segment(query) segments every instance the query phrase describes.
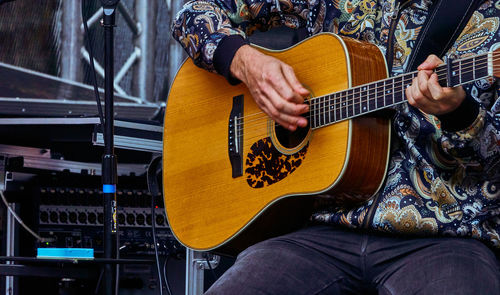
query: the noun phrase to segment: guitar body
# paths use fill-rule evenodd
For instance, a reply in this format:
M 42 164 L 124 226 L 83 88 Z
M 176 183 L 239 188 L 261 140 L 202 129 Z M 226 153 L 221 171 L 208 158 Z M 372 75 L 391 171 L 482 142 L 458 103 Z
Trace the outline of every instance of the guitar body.
M 177 239 L 187 247 L 200 251 L 214 250 L 232 255 L 258 241 L 290 231 L 300 226 L 309 215 L 315 202 L 320 194 L 351 198 L 355 201 L 365 200 L 376 193 L 384 179 L 387 165 L 390 136 L 390 125 L 387 119 L 364 116 L 315 129 L 309 128 L 304 138 L 295 143 L 285 143 L 280 131 L 258 108 L 244 84 L 230 86 L 223 77 L 198 68 L 188 59 L 180 69 L 170 90 L 164 125 L 163 174 L 165 208 L 170 226 Z M 283 51 L 261 50 L 291 65 L 300 81 L 317 97 L 388 77 L 385 61 L 380 51 L 372 45 L 326 33 L 317 35 Z M 242 119 L 234 121 L 235 104 L 239 104 Z M 231 141 L 234 130 L 239 141 Z M 236 153 L 242 157 L 230 157 Z

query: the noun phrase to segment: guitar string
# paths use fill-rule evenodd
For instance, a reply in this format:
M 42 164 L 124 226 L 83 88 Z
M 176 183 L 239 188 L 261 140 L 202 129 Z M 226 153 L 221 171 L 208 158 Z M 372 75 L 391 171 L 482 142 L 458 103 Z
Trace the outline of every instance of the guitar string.
M 367 108 L 370 102 L 373 102 L 374 100 L 379 101 L 382 99 L 382 103 L 386 106 L 391 105 L 396 103 L 389 103 L 389 105 L 386 105 L 385 101 L 387 96 L 394 96 L 397 94 L 401 94 L 402 90 L 404 90 L 403 84 L 398 86 L 394 87 L 394 91 L 391 91 L 390 95 L 376 96 L 373 98 L 369 97 L 372 95 L 368 95 L 367 100 L 357 101 L 352 104 L 346 104 L 347 102 L 351 102 L 355 100 L 356 93 L 348 94 L 340 98 L 347 98 L 352 97 L 352 99 L 348 99 L 344 101 L 339 101 L 339 97 L 335 97 L 338 99 L 333 103 L 335 113 L 340 112 L 340 115 L 345 117 L 340 119 L 343 120 L 347 119 L 351 116 L 347 115 L 352 112 L 354 117 L 354 109 L 349 113 L 349 108 L 354 108 L 354 105 L 359 105 L 361 111 L 361 103 L 366 104 Z M 325 105 L 324 107 L 320 107 L 315 109 L 316 113 L 312 115 L 324 115 L 326 112 L 324 110 L 328 109 L 328 112 L 332 112 L 331 105 Z M 266 114 L 263 118 L 266 122 L 257 122 L 260 126 L 268 124 L 269 116 L 268 118 Z M 252 122 L 244 122 L 245 127 L 253 127 L 257 124 L 249 124 Z M 311 105 L 316 107 L 320 104 L 325 102 L 318 101 Z M 402 80 L 403 82 L 409 78 L 408 76 L 404 76 Z M 466 74 L 472 71 L 464 71 L 461 75 Z M 476 70 L 480 70 L 481 68 L 477 66 Z M 310 119 L 311 115 L 305 117 Z M 345 112 L 346 116 L 341 115 Z M 242 123 L 238 123 L 239 127 Z M 237 131 L 241 131 L 240 127 Z M 374 91 L 372 90 L 368 89 L 368 91 Z M 255 119 L 254 119 L 250 121 L 255 121 Z M 333 121 L 338 121 L 337 119 Z M 379 108 L 377 107 L 375 110 Z M 362 112 L 361 114 L 366 112 Z
M 368 92 L 372 91 L 376 93 L 374 98 L 367 97 L 366 99 L 367 105 L 371 101 L 377 102 L 381 98 L 385 98 L 387 94 L 391 95 L 392 91 L 388 93 L 382 92 L 383 96 L 379 96 L 378 93 L 381 88 L 387 89 L 387 88 L 396 90 L 400 88 L 400 83 L 403 82 L 404 84 L 407 79 L 413 79 L 413 77 L 418 71 L 388 79 L 392 80 L 395 78 L 401 78 L 401 81 L 399 81 L 370 89 L 370 85 L 382 82 L 380 81 L 366 85 L 357 86 L 353 88 L 323 96 L 315 97 L 310 100 L 310 109 L 317 110 L 319 108 L 313 109 L 317 105 L 326 102 L 319 100 L 327 98 L 328 107 L 333 106 L 335 109 L 340 108 L 341 112 L 343 107 L 346 109 L 358 103 L 365 103 L 364 98 L 360 101 L 355 101 L 354 104 L 346 104 L 357 99 L 356 95 L 366 91 L 370 95 Z M 262 112 L 244 116 L 237 119 L 240 121 L 245 119 L 245 123 L 237 123 L 239 127 L 241 124 L 250 125 L 254 121 L 258 121 L 262 119 L 268 119 L 268 115 L 263 112 Z M 488 65 L 488 60 L 483 61 L 473 62 L 474 66 L 472 67 L 459 67 L 458 70 L 461 75 L 467 74 L 473 72 L 473 71 L 484 70 L 481 66 Z M 436 72 L 440 81 L 445 77 L 439 76 L 448 70 L 441 70 L 440 72 Z M 262 115 L 260 116 L 247 121 L 247 118 L 254 115 Z M 331 102 L 331 96 L 334 96 L 333 105 Z M 463 71 L 472 68 L 474 69 L 471 71 Z M 352 91 L 353 93 L 350 94 L 346 91 Z M 369 88 L 366 90 L 362 90 L 362 88 Z M 323 115 L 325 113 L 319 113 L 319 115 Z M 397 90 L 393 92 L 398 94 Z M 344 101 L 340 101 L 340 99 L 345 99 Z M 392 87 L 396 84 L 399 86 Z M 344 107 L 340 105 L 344 103 Z M 358 93 L 355 92 L 359 89 Z M 305 117 L 309 119 L 309 116 Z
M 470 71 L 462 73 L 462 71 L 476 67 L 482 63 L 482 64 L 490 62 L 488 59 L 484 60 L 476 60 L 479 58 L 486 57 L 487 59 L 489 53 L 485 53 L 474 57 L 470 57 L 455 61 L 454 62 L 458 68 L 457 70 L 462 74 L 470 73 Z M 385 80 L 393 80 L 399 78 L 404 78 L 410 76 L 411 74 L 418 73 L 418 71 L 414 72 L 406 73 L 402 75 L 394 77 L 389 77 L 385 79 L 379 81 L 375 81 L 368 83 L 364 85 L 357 86 L 350 89 L 344 90 L 327 95 L 313 98 L 309 100 L 312 101 L 317 100 L 331 95 L 340 94 L 349 90 L 355 90 L 364 87 L 368 87 L 373 84 L 381 83 Z M 244 117 L 238 119 L 243 119 L 247 122 L 251 122 L 248 118 L 259 115 L 264 115 L 263 118 L 268 115 L 262 112 L 256 112 L 258 113 L 249 114 Z M 447 73 L 447 69 L 444 65 L 440 65 L 438 69 L 435 73 L 439 75 Z M 380 88 L 384 88 L 384 86 L 381 86 L 372 90 L 378 91 Z M 500 53 L 493 53 L 494 57 L 500 56 Z M 393 84 L 387 84 L 385 86 L 390 86 Z M 493 59 L 493 61 L 497 61 L 497 59 Z
M 469 73 L 471 71 L 463 72 L 462 71 L 472 68 L 465 65 L 470 64 L 475 64 L 473 60 L 472 63 L 463 63 L 461 68 L 460 64 L 458 69 L 462 75 Z M 312 101 L 311 105 L 314 105 L 316 100 L 329 96 L 339 94 L 346 92 L 345 90 L 338 92 L 334 93 L 324 96 L 316 97 L 309 100 Z M 382 83 L 379 81 L 374 82 L 376 83 L 372 83 L 365 85 L 357 86 L 348 90 L 353 90 L 353 92 L 364 87 L 370 87 L 370 85 L 377 83 Z M 392 80 L 392 79 L 396 78 L 402 78 L 404 82 L 410 75 L 419 72 L 413 72 L 407 74 L 392 78 L 388 78 Z M 483 65 L 488 63 L 488 59 L 484 61 L 480 61 L 475 65 L 477 66 L 482 64 Z M 440 71 L 435 71 L 438 75 L 442 74 L 448 70 L 444 69 Z M 384 86 L 379 87 L 367 90 L 377 91 L 378 92 L 380 88 L 384 88 Z M 247 118 L 255 114 L 246 115 L 243 119 L 247 122 L 252 122 L 247 120 Z M 342 98 L 351 95 L 347 94 L 338 96 L 338 98 Z M 385 84 L 385 88 L 393 86 L 391 84 Z M 264 114 L 264 117 L 268 116 L 264 113 L 260 112 L 261 113 L 255 113 L 258 114 Z
M 245 139 L 245 140 L 249 140 L 257 138 L 261 138 L 265 136 L 269 134 L 267 131 L 262 132 L 262 127 L 266 128 L 263 130 L 267 130 L 268 126 L 271 122 L 275 124 L 275 126 L 276 126 L 280 125 L 276 123 L 268 118 L 265 122 L 261 122 L 263 123 L 258 126 L 255 124 L 250 128 L 246 128 Z M 363 114 L 349 116 L 348 112 L 347 114 L 346 112 L 346 116 L 343 118 L 326 123 L 321 126 L 319 126 L 309 127 L 312 129 L 317 129 L 317 128 L 343 121 L 356 117 Z M 394 105 L 406 102 L 406 100 L 402 100 L 398 102 L 391 105 Z M 240 135 L 240 139 L 241 137 L 243 135 Z M 261 128 L 256 128 L 256 127 L 260 127 Z
M 245 138 L 248 139 L 252 139 L 257 137 L 261 137 L 267 133 L 262 134 L 261 131 L 263 126 L 269 125 L 270 118 L 266 116 L 263 121 L 259 122 L 256 124 L 252 124 L 247 128 L 246 126 L 245 128 L 247 132 Z M 363 114 L 367 112 L 365 112 L 358 114 L 354 114 L 354 109 L 350 112 L 346 106 L 342 106 L 344 107 L 343 111 L 347 115 L 345 116 L 340 112 L 342 118 L 328 122 L 328 124 L 323 124 L 323 126 L 332 124 L 341 121 L 346 120 Z M 387 106 L 395 105 L 407 101 L 404 99 L 395 103 L 389 103 Z M 394 91 L 394 94 L 400 94 L 402 91 L 401 87 L 398 87 L 397 91 Z M 322 126 L 315 126 L 310 128 L 315 129 Z M 252 134 L 254 130 L 259 132 L 256 134 Z M 274 122 L 275 126 L 280 125 Z M 482 77 L 478 79 L 483 79 L 486 77 Z M 239 128 L 240 133 L 241 132 L 242 128 Z M 350 105 L 351 108 L 354 105 Z M 354 115 L 348 115 L 351 113 Z M 382 109 L 383 107 L 377 108 Z M 373 111 L 375 110 L 370 110 Z

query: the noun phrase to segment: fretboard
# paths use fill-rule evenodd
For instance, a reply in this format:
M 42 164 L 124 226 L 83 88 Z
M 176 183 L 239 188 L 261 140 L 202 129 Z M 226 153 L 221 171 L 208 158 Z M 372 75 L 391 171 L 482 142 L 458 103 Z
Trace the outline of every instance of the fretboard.
M 418 70 L 398 76 L 354 87 L 349 89 L 323 96 L 310 99 L 310 122 L 311 128 L 318 128 L 348 119 L 386 108 L 405 102 L 405 89 L 412 84 L 413 79 L 418 75 Z M 452 87 L 469 83 L 481 79 L 492 76 L 490 54 L 483 54 L 451 62 L 451 68 L 445 64 L 435 68 L 435 72 L 438 76 L 438 81 L 441 86 Z

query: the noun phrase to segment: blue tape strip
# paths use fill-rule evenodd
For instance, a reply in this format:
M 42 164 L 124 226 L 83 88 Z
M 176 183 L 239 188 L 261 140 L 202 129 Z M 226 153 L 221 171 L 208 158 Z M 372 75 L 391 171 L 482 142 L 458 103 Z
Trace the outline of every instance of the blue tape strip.
M 37 248 L 37 258 L 71 258 L 90 259 L 94 259 L 94 249 L 88 248 Z
M 103 187 L 103 193 L 116 193 L 116 185 L 114 185 L 104 184 Z

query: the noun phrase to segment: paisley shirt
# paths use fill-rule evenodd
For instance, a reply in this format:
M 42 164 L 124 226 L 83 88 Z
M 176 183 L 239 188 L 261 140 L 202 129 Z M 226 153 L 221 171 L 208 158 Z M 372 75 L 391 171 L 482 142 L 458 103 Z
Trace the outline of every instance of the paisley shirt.
M 467 97 L 460 109 L 442 117 L 427 115 L 407 104 L 398 104 L 393 120 L 393 140 L 390 162 L 385 182 L 378 194 L 366 203 L 354 208 L 345 208 L 339 205 L 333 205 L 312 215 L 312 220 L 346 226 L 352 228 L 366 228 L 390 233 L 424 235 L 446 235 L 478 238 L 494 248 L 500 249 L 500 109 L 499 88 L 496 81 L 484 79 L 465 86 Z M 283 25 L 293 28 L 307 28 L 310 35 L 326 31 L 374 43 L 392 60 L 392 75 L 397 75 L 404 72 L 414 45 L 431 7 L 432 0 L 196 0 L 187 3 L 179 13 L 173 25 L 173 34 L 198 66 L 227 76 L 227 66 L 244 39 L 257 29 L 264 30 Z M 458 59 L 500 48 L 500 1 L 487 0 L 476 10 L 463 31 L 450 50 Z

